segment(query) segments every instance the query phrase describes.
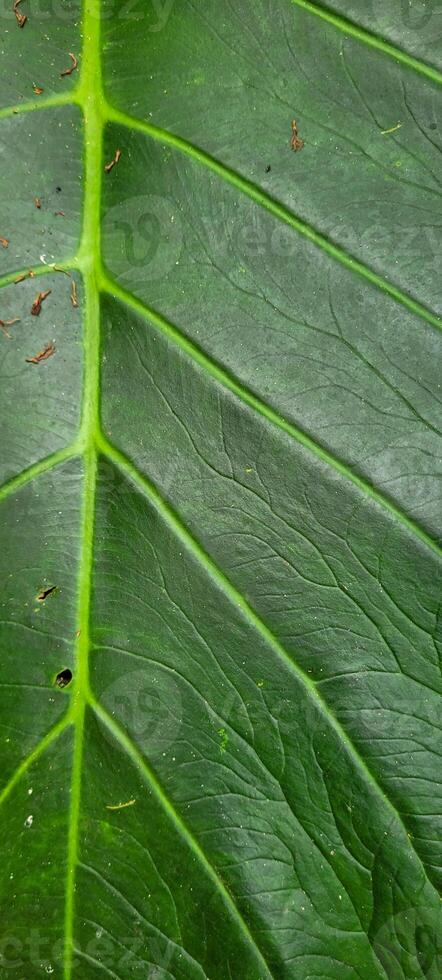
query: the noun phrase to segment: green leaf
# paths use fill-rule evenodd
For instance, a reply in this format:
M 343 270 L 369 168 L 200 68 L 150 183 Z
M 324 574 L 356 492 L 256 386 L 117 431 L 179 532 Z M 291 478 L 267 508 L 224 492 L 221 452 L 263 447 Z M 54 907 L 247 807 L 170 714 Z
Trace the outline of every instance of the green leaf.
M 440 887 L 442 883 L 440 753 L 440 378 L 440 59 L 432 42 L 440 30 L 440 4 L 429 4 L 419 27 L 399 0 L 333 2 L 323 5 L 305 0 L 155 0 L 85 0 L 82 16 L 74 3 L 22 0 L 23 28 L 4 10 L 2 110 L 1 343 L 2 401 L 0 746 L 2 763 L 0 975 L 61 980 L 146 977 L 167 980 L 332 980 L 441 977 Z M 47 290 L 38 317 L 30 309 Z

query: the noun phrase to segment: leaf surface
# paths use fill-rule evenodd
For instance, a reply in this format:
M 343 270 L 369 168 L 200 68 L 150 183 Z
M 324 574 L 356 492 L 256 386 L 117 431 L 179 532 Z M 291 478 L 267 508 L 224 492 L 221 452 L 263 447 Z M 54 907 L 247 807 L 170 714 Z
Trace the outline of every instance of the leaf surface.
M 440 427 L 438 250 L 440 246 L 440 74 L 431 43 L 399 20 L 397 0 L 384 1 L 380 25 L 369 23 L 361 4 L 274 0 L 161 3 L 85 2 L 81 20 L 74 6 L 57 11 L 45 0 L 20 30 L 12 11 L 6 34 L 0 123 L 5 190 L 0 231 L 3 431 L 0 498 L 2 598 L 0 694 L 2 769 L 1 970 L 32 980 L 49 972 L 59 979 L 139 976 L 195 980 L 440 977 L 441 796 L 440 777 Z M 290 148 L 294 119 L 302 148 Z

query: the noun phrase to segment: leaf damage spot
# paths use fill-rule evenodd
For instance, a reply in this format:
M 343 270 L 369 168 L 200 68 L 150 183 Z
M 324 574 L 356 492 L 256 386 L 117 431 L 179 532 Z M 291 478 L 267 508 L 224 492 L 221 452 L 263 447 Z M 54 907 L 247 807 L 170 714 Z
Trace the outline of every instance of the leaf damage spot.
M 29 272 L 22 273 L 14 280 L 14 284 L 17 284 L 22 282 L 28 278 L 34 278 L 35 274 L 32 270 L 27 271 Z
M 113 811 L 116 811 L 127 808 L 134 805 L 136 803 L 136 799 L 134 798 L 126 802 L 122 802 L 116 805 L 106 805 L 106 809 Z
M 39 197 L 35 197 L 37 198 L 34 198 L 34 202 L 35 206 L 37 209 L 41 209 L 42 205 L 41 199 Z
M 35 94 L 38 96 L 42 94 L 43 94 L 44 90 L 43 88 L 39 86 L 38 86 L 34 81 L 32 85 L 34 93 Z
M 69 56 L 72 61 L 72 65 L 60 73 L 60 77 L 64 77 L 69 76 L 77 69 L 78 65 L 78 60 L 73 52 L 69 52 Z
M 302 149 L 305 144 L 304 140 L 299 137 L 298 131 L 297 120 L 292 120 L 291 126 L 292 132 L 290 142 L 290 146 L 293 151 L 296 152 Z
M 31 307 L 31 314 L 35 316 L 39 316 L 42 308 L 42 304 L 51 293 L 52 292 L 50 289 L 43 292 L 39 292 Z
M 71 284 L 70 298 L 72 306 L 77 309 L 79 305 L 78 300 L 77 290 L 76 283 L 74 279 L 72 279 Z
M 20 322 L 20 318 L 16 317 L 6 321 L 0 319 L 0 328 L 6 338 L 11 339 L 10 335 L 7 329 L 7 327 L 12 325 L 18 322 Z
M 118 148 L 115 153 L 114 158 L 104 166 L 105 173 L 109 173 L 119 161 L 121 157 L 121 150 Z
M 50 343 L 45 346 L 45 348 L 36 355 L 32 357 L 25 359 L 27 363 L 37 364 L 44 360 L 48 359 L 50 357 L 55 353 L 56 349 L 54 343 Z
M 40 590 L 36 597 L 37 601 L 44 602 L 49 596 L 53 595 L 56 590 L 57 592 L 57 586 L 53 585 Z
M 4 237 L 0 236 L 0 244 L 4 249 L 8 248 L 9 244 L 9 239 L 8 239 Z
M 65 668 L 57 674 L 56 681 L 57 686 L 62 689 L 68 686 L 71 682 L 73 677 L 72 672 L 69 668 Z
M 18 9 L 19 6 L 22 2 L 22 0 L 14 0 L 13 9 L 17 23 L 20 28 L 24 27 L 28 19 L 27 15 L 22 14 Z
M 63 274 L 67 276 L 71 281 L 70 296 L 71 303 L 74 308 L 78 308 L 79 304 L 78 300 L 77 285 L 75 280 L 69 271 L 53 264 L 52 268 L 54 272 L 58 272 Z M 64 212 L 60 212 L 58 213 L 64 214 Z

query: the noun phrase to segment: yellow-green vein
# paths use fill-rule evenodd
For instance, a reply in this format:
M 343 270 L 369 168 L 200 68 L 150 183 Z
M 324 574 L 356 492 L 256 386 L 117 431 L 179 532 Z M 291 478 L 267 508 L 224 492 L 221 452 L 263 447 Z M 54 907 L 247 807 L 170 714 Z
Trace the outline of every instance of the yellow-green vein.
M 37 266 L 27 266 L 8 273 L 0 278 L 0 289 L 16 282 L 17 278 L 21 275 L 26 276 L 31 271 L 34 277 L 36 276 L 51 275 L 61 270 L 66 272 L 70 270 L 75 263 L 75 258 L 72 257 L 50 265 L 46 264 L 42 264 Z
M 213 560 L 193 534 L 183 523 L 171 506 L 163 498 L 154 485 L 123 452 L 102 435 L 100 439 L 100 450 L 126 477 L 151 504 L 184 547 L 204 569 L 207 575 L 215 585 L 241 614 L 246 622 L 261 636 L 275 655 L 297 678 L 312 700 L 318 712 L 335 732 L 357 771 L 361 772 L 369 785 L 382 800 L 397 823 L 397 829 L 403 833 L 418 862 L 423 874 L 436 892 L 436 890 L 428 871 L 413 844 L 403 816 L 389 797 L 380 782 L 354 744 L 346 730 L 336 716 L 310 676 L 305 671 L 293 658 L 247 600 L 236 588 L 225 573 Z M 131 742 L 126 735 L 124 745 Z M 91 694 L 91 702 L 96 706 Z
M 341 264 L 364 279 L 437 329 L 442 331 L 442 318 L 411 295 L 406 293 L 345 251 L 342 247 L 334 243 L 309 223 L 277 201 L 255 184 L 198 147 L 184 139 L 143 120 L 116 109 L 107 102 L 105 108 L 107 121 L 138 131 L 181 152 L 212 171 L 246 195 L 257 204 L 271 213 Z
M 54 108 L 73 104 L 76 101 L 75 96 L 75 90 L 70 90 L 69 92 L 56 94 L 46 97 L 45 99 L 34 102 L 29 101 L 21 102 L 14 106 L 8 106 L 0 109 L 0 120 L 14 116 L 28 113 L 45 109 Z
M 351 467 L 328 450 L 301 428 L 288 420 L 258 396 L 190 340 L 174 325 L 126 291 L 103 270 L 100 281 L 101 289 L 133 309 L 137 314 L 150 321 L 151 325 L 165 335 L 195 361 L 209 374 L 251 408 L 305 447 L 323 462 L 352 483 L 363 493 L 389 512 L 394 518 L 422 541 L 438 555 L 442 557 L 442 549 L 417 521 L 412 518 L 391 499 L 366 480 Z
M 0 487 L 0 502 L 6 499 L 19 490 L 20 488 L 40 475 L 54 468 L 71 459 L 78 453 L 79 447 L 76 440 L 72 443 L 63 449 L 54 452 L 28 467 L 15 476 L 5 481 Z
M 22 777 L 34 763 L 54 741 L 58 738 L 71 722 L 71 712 L 69 709 L 66 714 L 42 737 L 38 743 L 26 757 L 21 762 L 10 777 L 0 793 L 0 807 L 15 787 L 20 781 Z
M 442 84 L 442 73 L 421 60 L 414 57 L 392 43 L 365 28 L 359 26 L 349 19 L 332 11 L 328 7 L 306 0 L 290 0 L 293 4 L 313 15 L 322 19 L 347 35 L 355 38 L 359 41 L 387 55 L 396 61 L 439 84 Z
M 116 742 L 121 746 L 140 772 L 160 802 L 164 811 L 179 834 L 193 852 L 207 875 L 212 881 L 228 910 L 254 951 L 263 973 L 259 980 L 272 980 L 273 975 L 256 941 L 247 924 L 218 874 L 193 836 L 169 799 L 146 760 L 140 753 L 128 735 L 96 700 L 91 695 L 91 704 L 97 716 L 105 727 L 112 732 Z

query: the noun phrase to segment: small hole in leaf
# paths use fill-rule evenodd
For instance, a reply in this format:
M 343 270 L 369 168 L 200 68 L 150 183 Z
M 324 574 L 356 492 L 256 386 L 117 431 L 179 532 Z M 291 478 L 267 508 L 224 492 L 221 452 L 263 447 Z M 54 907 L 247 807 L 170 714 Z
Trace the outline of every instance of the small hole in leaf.
M 56 683 L 58 687 L 63 688 L 67 687 L 71 683 L 72 679 L 72 672 L 68 667 L 59 672 L 56 678 Z

